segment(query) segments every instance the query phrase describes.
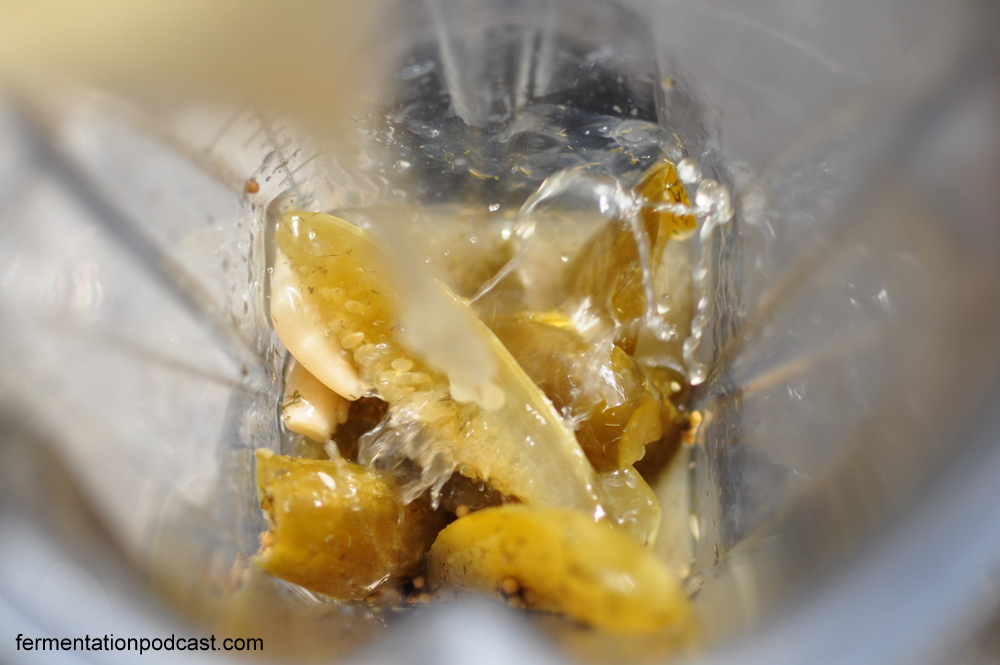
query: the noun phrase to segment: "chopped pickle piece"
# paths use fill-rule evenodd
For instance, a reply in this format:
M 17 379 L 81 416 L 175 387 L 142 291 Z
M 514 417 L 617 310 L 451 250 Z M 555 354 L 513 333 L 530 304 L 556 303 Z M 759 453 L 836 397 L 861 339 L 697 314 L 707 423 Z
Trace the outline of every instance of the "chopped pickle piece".
M 647 303 L 645 285 L 651 277 L 647 272 L 657 265 L 669 238 L 689 235 L 697 226 L 696 217 L 679 209 L 689 207 L 689 200 L 673 164 L 665 160 L 649 168 L 634 191 L 642 204 L 637 220 L 614 219 L 597 232 L 573 258 L 565 274 L 570 298 L 562 307 L 578 320 L 589 320 L 602 331 L 614 331 L 616 344 L 629 354 L 633 354 Z M 642 265 L 645 253 L 647 266 Z
M 649 236 L 654 247 L 652 259 L 657 264 L 668 238 L 684 238 L 692 234 L 697 228 L 697 220 L 690 210 L 690 202 L 673 163 L 667 160 L 663 160 L 653 166 L 645 173 L 636 189 L 642 206 L 640 212 L 645 231 Z
M 685 377 L 675 370 L 664 367 L 645 367 L 646 374 L 664 397 L 661 402 L 661 435 L 658 440 L 647 445 L 645 456 L 634 464 L 636 469 L 648 482 L 654 482 L 679 449 L 682 434 L 689 425 L 688 418 L 676 405 L 686 402 L 688 387 Z
M 393 278 L 391 253 L 371 235 L 343 220 L 324 214 L 294 212 L 283 215 L 274 234 L 278 248 L 271 292 L 280 291 L 301 307 L 285 309 L 280 336 L 296 359 L 300 354 L 299 342 L 306 338 L 308 354 L 318 347 L 312 339 L 339 340 L 325 351 L 340 356 L 366 391 L 389 403 L 389 413 L 380 431 L 370 433 L 370 449 L 365 461 L 375 461 L 381 454 L 404 455 L 430 473 L 408 491 L 407 499 L 430 487 L 439 489 L 455 469 L 468 477 L 489 482 L 497 491 L 527 503 L 578 508 L 591 515 L 600 512 L 595 491 L 596 475 L 572 433 L 550 403 L 494 335 L 474 314 L 466 303 L 439 284 L 453 307 L 469 321 L 475 334 L 488 351 L 497 368 L 491 382 L 458 390 L 445 373 L 430 365 L 404 345 L 400 332 L 407 324 L 400 320 L 400 289 Z M 298 331 L 300 325 L 310 330 L 306 336 Z M 319 328 L 314 313 L 322 313 Z
M 659 392 L 633 358 L 612 343 L 588 344 L 577 331 L 569 318 L 555 311 L 542 314 L 523 314 L 494 321 L 492 326 L 497 335 L 528 375 L 545 393 L 559 411 L 576 425 L 576 436 L 588 459 L 598 472 L 608 472 L 624 469 L 643 457 L 647 443 L 658 440 L 661 435 L 661 400 Z
M 617 633 L 647 634 L 693 621 L 690 606 L 677 580 L 654 555 L 624 533 L 604 523 L 596 523 L 578 512 L 556 508 L 543 508 L 520 505 L 507 505 L 475 512 L 452 523 L 439 534 L 428 555 L 428 569 L 431 586 L 456 588 L 503 596 L 518 592 L 528 608 L 565 614 L 585 624 Z
M 293 358 L 289 362 L 285 375 L 285 393 L 281 404 L 282 416 L 285 425 L 289 430 L 303 435 L 319 443 L 328 441 L 339 424 L 345 423 L 348 416 L 348 401 L 344 398 L 331 390 L 317 379 Z
M 605 502 L 609 519 L 635 538 L 639 543 L 649 548 L 655 547 L 660 526 L 662 514 L 660 503 L 654 491 L 633 466 L 616 471 L 599 474 L 599 492 Z
M 264 448 L 256 452 L 258 493 L 271 529 L 262 541 L 265 545 L 257 557 L 258 564 L 270 574 L 313 591 L 343 600 L 362 599 L 383 583 L 410 575 L 419 569 L 425 553 L 443 524 L 439 515 L 432 510 L 426 496 L 404 505 L 387 478 L 345 460 L 307 460 L 276 455 Z
M 289 349 L 294 349 L 293 356 L 312 374 L 330 389 L 349 400 L 355 400 L 365 393 L 356 371 L 350 361 L 349 353 L 342 347 L 338 338 L 329 334 L 328 323 L 321 312 L 304 300 L 289 262 L 278 260 L 272 268 L 270 283 L 270 316 L 275 332 Z

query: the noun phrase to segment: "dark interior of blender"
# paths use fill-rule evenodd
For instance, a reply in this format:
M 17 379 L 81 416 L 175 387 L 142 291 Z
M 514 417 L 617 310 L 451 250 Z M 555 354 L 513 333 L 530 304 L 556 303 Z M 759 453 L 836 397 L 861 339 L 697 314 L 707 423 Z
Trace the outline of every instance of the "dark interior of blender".
M 390 13 L 384 76 L 366 110 L 336 139 L 311 130 L 292 114 L 251 107 L 135 103 L 83 90 L 46 123 L 8 112 L 26 142 L 37 184 L 4 213 L 4 224 L 31 219 L 13 248 L 38 270 L 10 269 L 3 298 L 30 323 L 4 333 L 10 366 L 34 378 L 0 412 L 10 437 L 6 493 L 77 542 L 88 565 L 116 572 L 127 592 L 178 612 L 194 627 L 262 637 L 273 655 L 310 661 L 367 652 L 399 659 L 398 641 L 443 630 L 458 607 L 507 631 L 543 634 L 546 648 L 596 663 L 696 657 L 795 607 L 808 590 L 823 589 L 947 467 L 995 379 L 998 357 L 1000 282 L 983 249 L 993 241 L 947 223 L 964 202 L 961 182 L 928 165 L 950 160 L 920 94 L 901 104 L 844 102 L 844 114 L 756 163 L 752 137 L 728 141 L 716 103 L 726 85 L 684 65 L 684 25 L 656 27 L 640 12 L 612 2 L 499 2 L 465 15 L 462 2 L 405 3 Z M 750 126 L 769 111 L 737 106 L 733 113 Z M 72 372 L 41 371 L 60 362 Z

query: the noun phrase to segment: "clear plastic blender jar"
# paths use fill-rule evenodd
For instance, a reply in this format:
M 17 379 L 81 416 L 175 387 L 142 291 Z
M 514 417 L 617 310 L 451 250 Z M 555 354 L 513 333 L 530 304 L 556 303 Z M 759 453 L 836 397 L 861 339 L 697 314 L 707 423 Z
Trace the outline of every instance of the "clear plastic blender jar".
M 420 76 L 439 75 L 455 112 L 468 127 L 483 127 L 517 86 L 520 69 L 533 73 L 531 96 L 575 89 L 553 73 L 581 58 L 627 78 L 620 99 L 645 102 L 634 121 L 661 128 L 711 177 L 729 189 L 736 217 L 710 227 L 695 243 L 703 333 L 691 355 L 692 367 L 706 366 L 692 401 L 706 415 L 691 455 L 682 504 L 689 587 L 705 624 L 707 662 L 886 662 L 952 660 L 953 648 L 990 616 L 1000 556 L 996 392 L 1000 306 L 998 199 L 997 63 L 989 34 L 996 11 L 975 2 L 775 2 L 546 3 L 428 2 L 412 13 L 387 11 L 386 77 L 399 89 Z M 262 524 L 249 471 L 254 447 L 275 447 L 282 352 L 266 320 L 264 220 L 271 200 L 290 191 L 302 204 L 325 210 L 359 206 L 374 194 L 352 168 L 347 130 L 317 139 L 271 114 L 212 100 L 116 96 L 73 88 L 59 96 L 10 93 L 2 117 L 0 287 L 0 427 L 3 449 L 1 609 L 9 632 L 62 637 L 88 631 L 129 635 L 191 632 L 262 636 L 275 661 L 290 655 L 457 663 L 483 651 L 500 661 L 550 662 L 567 657 L 517 619 L 488 606 L 425 609 L 403 622 L 383 613 L 316 604 L 285 587 L 258 580 L 254 604 L 227 603 Z M 525 41 L 502 67 L 483 46 L 499 25 Z M 585 642 L 582 648 L 623 660 L 644 656 L 621 646 Z M 436 48 L 435 73 L 411 55 Z M 17 663 L 29 656 L 9 649 L 8 634 L 3 658 Z M 557 47 L 571 41 L 581 52 L 567 56 Z

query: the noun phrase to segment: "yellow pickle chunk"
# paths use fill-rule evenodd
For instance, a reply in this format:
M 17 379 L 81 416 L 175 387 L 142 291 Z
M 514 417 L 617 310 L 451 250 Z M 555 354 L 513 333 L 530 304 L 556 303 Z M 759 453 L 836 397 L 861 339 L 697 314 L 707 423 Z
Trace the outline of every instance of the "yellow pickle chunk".
M 696 218 L 688 211 L 689 200 L 673 164 L 665 159 L 647 170 L 635 191 L 641 206 L 637 220 L 614 219 L 596 233 L 573 258 L 565 275 L 569 297 L 562 307 L 578 316 L 584 311 L 587 317 L 599 320 L 601 329 L 614 331 L 616 344 L 629 354 L 634 352 L 641 320 L 647 305 L 644 285 L 649 276 L 645 274 L 643 263 L 644 249 L 649 268 L 659 264 L 668 240 L 688 236 L 697 226 Z
M 599 474 L 599 493 L 607 509 L 607 519 L 630 535 L 639 543 L 648 548 L 655 547 L 662 517 L 662 510 L 656 494 L 634 467 L 627 467 L 620 470 Z
M 520 315 L 500 318 L 493 322 L 493 329 L 528 375 L 545 393 L 559 411 L 576 423 L 576 437 L 592 465 L 599 472 L 616 471 L 627 467 L 643 457 L 646 444 L 659 439 L 661 435 L 661 400 L 659 392 L 634 359 L 609 341 L 603 344 L 587 344 L 567 317 L 556 311 L 540 314 L 524 313 Z
M 419 569 L 425 554 L 443 523 L 425 496 L 404 505 L 386 477 L 344 460 L 308 460 L 277 455 L 265 449 L 256 452 L 256 479 L 259 499 L 268 519 L 269 531 L 262 536 L 262 548 L 255 560 L 266 572 L 310 590 L 342 600 L 362 599 L 385 582 L 404 578 Z
M 657 253 L 662 253 L 663 246 L 669 238 L 683 238 L 693 233 L 697 226 L 697 220 L 690 211 L 690 202 L 673 163 L 667 160 L 663 160 L 652 167 L 646 172 L 637 188 L 642 208 L 640 213 L 646 233 L 650 235 L 654 245 L 654 262 L 659 260 Z
M 428 555 L 429 581 L 432 587 L 460 589 L 506 597 L 517 593 L 528 608 L 564 614 L 582 623 L 614 633 L 648 634 L 693 621 L 692 611 L 677 579 L 648 551 L 623 532 L 572 510 L 507 505 L 475 512 L 452 523 L 439 534 Z

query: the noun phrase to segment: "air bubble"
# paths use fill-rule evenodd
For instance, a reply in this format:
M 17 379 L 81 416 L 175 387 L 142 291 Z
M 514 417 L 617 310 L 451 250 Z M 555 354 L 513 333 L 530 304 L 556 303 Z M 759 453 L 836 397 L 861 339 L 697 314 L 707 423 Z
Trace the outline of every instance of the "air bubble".
M 702 175 L 698 166 L 691 158 L 683 158 L 677 165 L 677 173 L 680 180 L 686 184 L 693 184 L 701 180 Z
M 713 226 L 726 223 L 732 219 L 734 212 L 728 189 L 713 180 L 704 180 L 699 185 L 695 199 L 696 207 L 699 213 L 705 215 L 709 228 Z
M 657 338 L 661 341 L 669 341 L 676 338 L 678 335 L 678 330 L 676 325 L 670 325 L 658 329 L 656 333 Z
M 657 313 L 661 315 L 668 313 L 670 311 L 672 304 L 672 296 L 666 293 L 661 295 L 657 302 L 656 309 Z
M 435 69 L 435 61 L 431 60 L 427 60 L 427 61 L 416 63 L 403 67 L 398 74 L 399 78 L 403 80 L 411 80 L 429 73 Z
M 700 528 L 698 518 L 693 514 L 689 514 L 689 527 L 692 535 L 695 541 L 700 541 Z

